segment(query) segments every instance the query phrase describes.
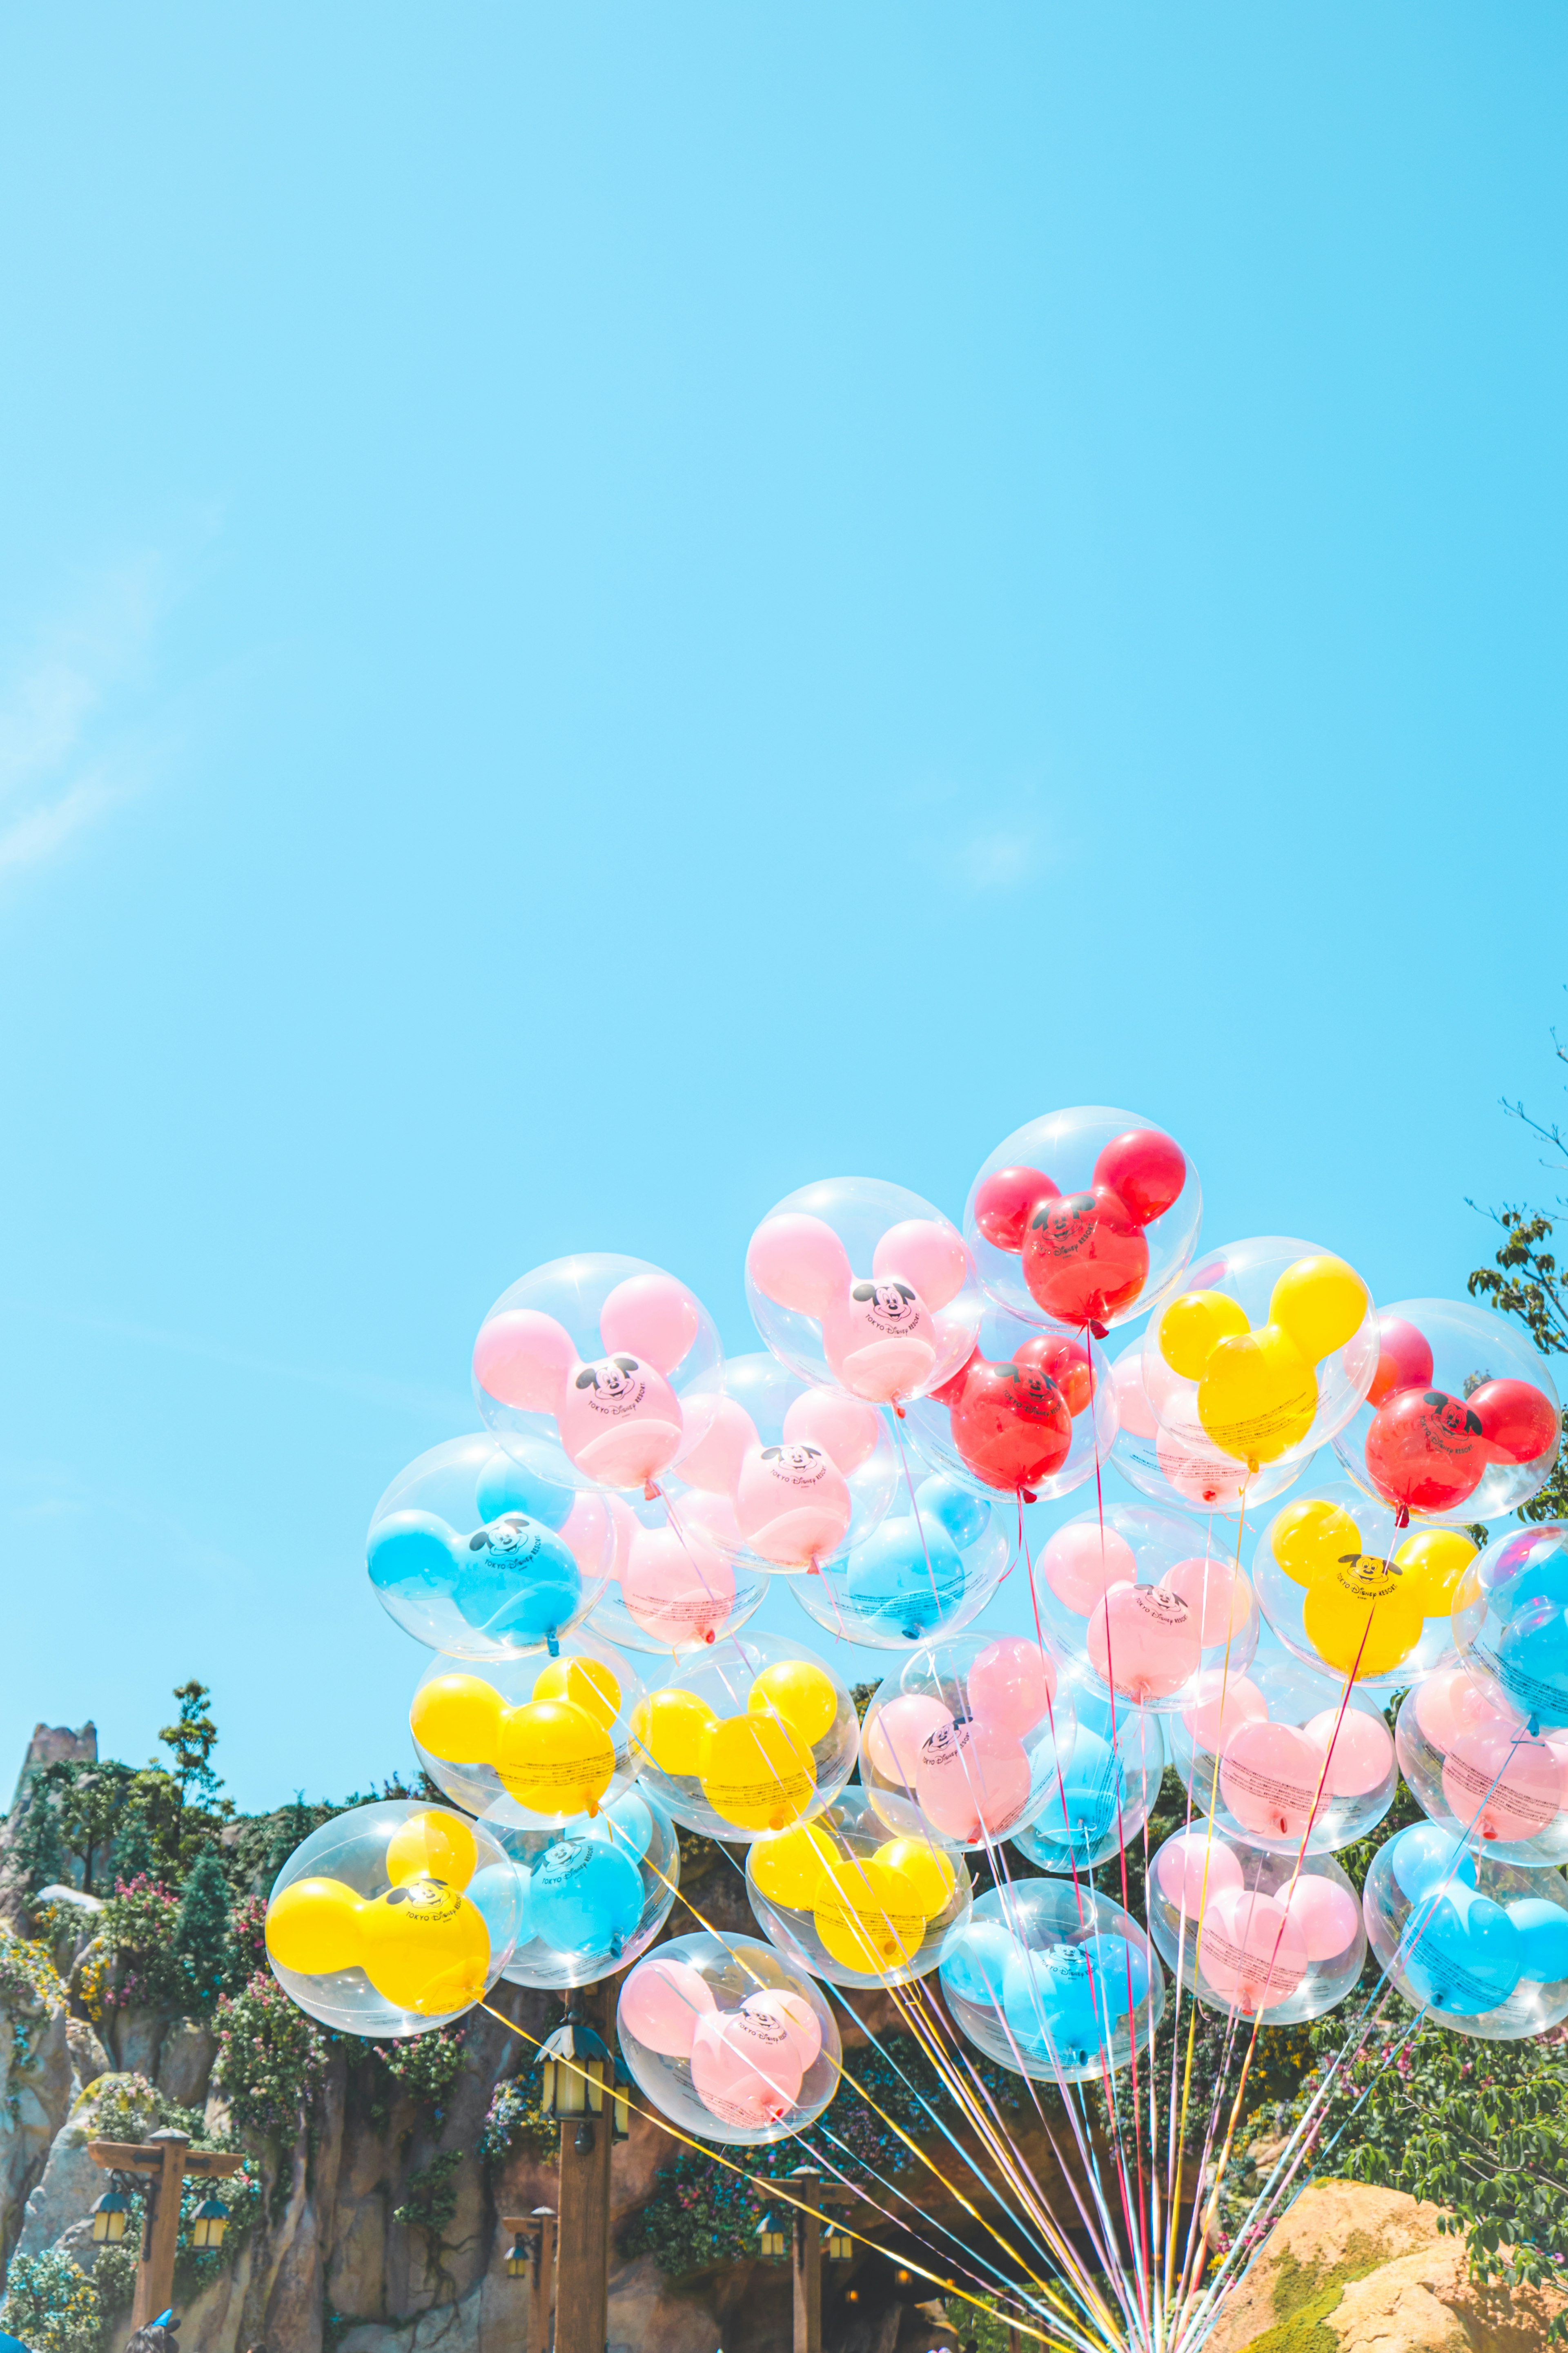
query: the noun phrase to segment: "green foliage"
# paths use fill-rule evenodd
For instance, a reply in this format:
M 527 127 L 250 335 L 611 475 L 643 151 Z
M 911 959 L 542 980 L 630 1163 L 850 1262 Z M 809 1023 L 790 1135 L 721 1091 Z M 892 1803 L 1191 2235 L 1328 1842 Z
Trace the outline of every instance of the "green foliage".
M 139 2230 L 132 2228 L 120 2244 L 101 2248 L 95 2256 L 92 2278 L 105 2320 L 111 2321 L 121 2313 L 128 2312 L 133 2300 L 138 2266 Z
M 211 1800 L 224 1785 L 211 1765 L 211 1755 L 218 1738 L 218 1728 L 207 1704 L 211 1695 L 209 1688 L 194 1679 L 176 1688 L 174 1694 L 180 1706 L 175 1724 L 162 1728 L 158 1736 L 161 1744 L 169 1748 L 174 1761 L 174 1772 L 184 1801 L 193 1789 Z
M 993 2303 L 977 2306 L 958 2297 L 950 2297 L 944 2304 L 948 2325 L 959 2337 L 961 2345 L 975 2353 L 1017 2353 L 1021 2342 L 1026 2346 L 1028 2341 L 1016 2338 Z
M 198 1856 L 182 1891 L 173 1940 L 174 1954 L 191 1989 L 195 2015 L 208 2016 L 222 1993 L 228 1989 L 234 1957 L 229 1930 L 229 1898 L 226 1882 L 216 1854 L 209 1851 Z
M 218 2048 L 213 2080 L 223 2091 L 237 2126 L 262 2133 L 290 2137 L 298 2128 L 326 2066 L 327 2036 L 290 2000 L 271 1975 L 258 1972 L 240 1993 L 221 1999 L 216 2009 Z
M 537 2068 L 497 2084 L 477 2144 L 479 2155 L 495 2163 L 514 2149 L 521 2149 L 543 2161 L 554 2157 L 559 2144 L 560 2125 L 542 2114 L 540 2106 L 541 2079 Z
M 454 2084 L 468 2063 L 464 2022 L 460 2021 L 405 2041 L 378 2042 L 371 2045 L 374 2064 L 440 2120 L 445 2102 Z
M 182 1907 L 179 1895 L 163 1882 L 140 1879 L 119 1885 L 97 1919 L 98 1938 L 119 1964 L 118 1984 L 104 1983 L 101 1998 L 104 2007 L 160 2009 L 181 2011 L 194 2005 L 196 1998 L 185 1960 L 174 1943 Z
M 37 2010 L 65 2000 L 65 1989 L 46 1944 L 22 1939 L 0 1928 L 0 2002 L 12 2009 L 18 2007 Z
M 1504 1238 L 1491 1266 L 1477 1269 L 1468 1276 L 1468 1293 L 1522 1324 L 1541 1354 L 1568 1353 L 1568 1290 L 1552 1249 L 1555 1216 L 1568 1206 L 1559 1195 L 1552 1216 L 1512 1205 L 1491 1214 Z M 1516 1515 L 1531 1523 L 1568 1516 L 1568 1459 L 1560 1458 L 1545 1485 Z M 1568 1143 L 1557 1124 L 1545 1124 L 1527 1114 L 1522 1103 L 1505 1103 L 1503 1109 L 1521 1122 L 1555 1154 L 1559 1166 L 1568 1166 Z M 1552 1035 L 1557 1061 L 1568 1066 L 1568 1050 Z
M 404 2200 L 393 2210 L 393 2220 L 406 2228 L 416 2229 L 426 2235 L 432 2262 L 438 2253 L 446 2232 L 457 2213 L 458 2191 L 454 2178 L 465 2154 L 460 2148 L 439 2153 L 409 2176 Z
M 14 2256 L 6 2275 L 6 2296 L 0 2309 L 0 2326 L 30 2348 L 30 2353 L 99 2353 L 104 2312 L 97 2288 L 74 2262 L 56 2249 L 36 2257 Z
M 98 2136 L 107 2139 L 138 2143 L 165 2123 L 163 2100 L 153 2084 L 140 2073 L 127 2073 L 99 2079 L 92 2105 Z

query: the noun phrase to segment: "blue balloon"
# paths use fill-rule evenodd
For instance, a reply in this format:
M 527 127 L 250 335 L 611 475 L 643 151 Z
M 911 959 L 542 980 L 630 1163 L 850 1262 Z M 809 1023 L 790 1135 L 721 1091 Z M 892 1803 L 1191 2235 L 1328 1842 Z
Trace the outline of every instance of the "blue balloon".
M 458 1542 L 461 1567 L 454 1599 L 468 1624 L 493 1636 L 523 1642 L 542 1642 L 572 1620 L 582 1600 L 582 1577 L 573 1554 L 556 1534 L 521 1514 L 509 1513 Z
M 379 1591 L 414 1599 L 423 1596 L 451 1596 L 458 1582 L 458 1566 L 453 1547 L 453 1532 L 446 1522 L 428 1513 L 411 1511 L 389 1514 L 372 1531 L 366 1549 L 370 1577 Z
M 1084 2064 L 1100 2048 L 1103 2038 L 1097 1981 L 1086 1946 L 1057 1944 L 1038 1950 L 1020 1950 L 1008 1969 L 1004 1987 L 1003 2009 L 1007 2024 L 1021 2050 L 1064 2065 Z
M 846 1596 L 855 1612 L 899 1627 L 907 1640 L 915 1641 L 943 1624 L 963 1599 L 966 1580 L 963 1559 L 942 1525 L 933 1520 L 919 1526 L 911 1516 L 886 1520 L 847 1556 Z
M 492 1952 L 512 1937 L 521 1945 L 529 1936 L 525 1916 L 529 1873 L 526 1866 L 510 1863 L 488 1865 L 476 1873 L 465 1891 L 484 1919 L 490 1936 Z
M 572 1826 L 572 1835 L 586 1837 L 610 1845 L 635 1862 L 645 1857 L 653 1838 L 653 1819 L 649 1808 L 635 1789 L 628 1789 L 609 1801 L 594 1819 L 579 1818 Z
M 550 1847 L 533 1866 L 528 1909 L 533 1934 L 554 1951 L 591 1958 L 617 1957 L 640 1923 L 644 1898 L 640 1873 L 627 1856 L 594 1839 L 571 1839 Z
M 948 1930 L 942 1951 L 941 1974 L 945 1989 L 975 2004 L 1001 2005 L 1007 1968 L 1021 1949 L 1015 1936 L 995 1921 L 973 1918 Z
M 1476 1862 L 1458 1837 L 1431 1822 L 1405 1828 L 1389 1842 L 1389 1860 L 1395 1880 L 1404 1894 L 1413 1904 L 1445 1883 L 1459 1883 L 1473 1889 L 1477 1882 Z
M 509 1513 L 521 1513 L 555 1531 L 563 1527 L 575 1499 L 574 1491 L 547 1480 L 499 1449 L 487 1461 L 476 1484 L 476 1504 L 480 1519 L 487 1524 Z
M 1494 1599 L 1507 1613 L 1494 1657 L 1486 1661 L 1515 1706 L 1526 1715 L 1532 1735 L 1542 1725 L 1568 1723 L 1568 1617 L 1557 1590 L 1558 1556 L 1527 1568 L 1511 1586 L 1500 1588 Z
M 1415 1993 L 1436 2009 L 1467 2017 L 1483 2015 L 1509 1999 L 1521 1977 L 1525 1941 L 1503 1907 L 1463 1883 L 1452 1883 L 1444 1893 L 1425 1896 L 1408 1926 L 1405 1973 Z
M 1521 1948 L 1521 1978 L 1546 1985 L 1568 1979 L 1568 1911 L 1544 1898 L 1522 1898 L 1508 1904 L 1507 1913 L 1520 1936 Z
M 1071 1841 L 1086 1851 L 1104 1837 L 1114 1822 L 1121 1777 L 1111 1744 L 1081 1722 L 1076 1729 L 1069 1758 L 1058 1778 L 1053 1772 L 1049 1797 L 1037 1826 L 1056 1840 Z
M 991 1506 L 982 1498 L 944 1475 L 937 1474 L 925 1478 L 915 1490 L 915 1506 L 921 1522 L 937 1521 L 960 1550 L 966 1550 L 984 1534 L 991 1518 Z

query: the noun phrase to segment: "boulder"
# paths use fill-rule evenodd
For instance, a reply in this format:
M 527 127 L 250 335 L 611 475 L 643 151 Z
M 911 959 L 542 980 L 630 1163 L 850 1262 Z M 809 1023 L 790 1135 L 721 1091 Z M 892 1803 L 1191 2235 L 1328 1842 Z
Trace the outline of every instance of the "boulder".
M 1482 2286 L 1471 2280 L 1463 2240 L 1451 2237 L 1386 2264 L 1345 2288 L 1337 2306 L 1325 2317 L 1343 2353 L 1542 2353 L 1552 2320 L 1568 2306 L 1568 2296 L 1527 2286 Z
M 30 1962 L 14 1955 L 6 1966 L 5 1940 L 0 1938 L 0 2116 L 5 2120 L 0 2134 L 0 2259 L 7 2259 L 22 2228 L 26 2203 L 44 2172 L 51 2147 L 68 2115 L 71 2097 L 72 2073 L 64 1997 L 47 1989 L 54 1974 L 46 1968 L 40 1991 Z
M 108 2176 L 88 2155 L 88 2143 L 100 2132 L 100 2102 L 111 2097 L 122 2112 L 129 2101 L 137 2132 L 152 2128 L 156 2120 L 151 2087 L 140 2079 L 103 2073 L 79 2094 L 52 2141 L 42 2173 L 26 2201 L 16 2252 L 35 2256 L 65 2239 L 68 2251 L 83 2268 L 90 2270 L 90 2233 L 80 2229 L 108 2182 Z M 135 2124 L 136 2116 L 146 2118 L 145 2124 Z
M 85 2019 L 68 2017 L 66 2028 L 68 2045 L 73 2074 L 73 2100 L 90 2088 L 99 2078 L 110 2071 L 111 2061 L 93 2026 Z
M 172 2101 L 184 2107 L 203 2107 L 217 2048 L 217 2036 L 207 2024 L 184 2018 L 169 2025 L 159 2052 L 156 2080 L 160 2090 Z

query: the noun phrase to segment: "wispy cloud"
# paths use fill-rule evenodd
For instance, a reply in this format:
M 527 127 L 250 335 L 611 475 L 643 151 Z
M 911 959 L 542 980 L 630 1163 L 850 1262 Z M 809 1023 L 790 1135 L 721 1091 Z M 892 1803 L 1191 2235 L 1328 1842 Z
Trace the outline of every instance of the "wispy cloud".
M 170 565 L 163 554 L 146 554 L 132 561 L 104 568 L 86 587 L 73 608 L 37 632 L 29 645 L 0 667 L 0 877 L 13 876 L 45 861 L 144 787 L 155 763 L 142 710 L 155 640 L 174 598 Z

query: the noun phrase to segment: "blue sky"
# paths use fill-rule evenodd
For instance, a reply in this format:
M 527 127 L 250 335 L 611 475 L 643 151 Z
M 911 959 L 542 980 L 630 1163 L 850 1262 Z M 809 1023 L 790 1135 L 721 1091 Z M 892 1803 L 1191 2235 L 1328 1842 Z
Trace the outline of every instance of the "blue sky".
M 405 1761 L 405 1708 L 421 1658 L 370 1599 L 360 1545 L 380 1489 L 420 1449 L 468 1427 L 467 1351 L 488 1303 L 528 1266 L 575 1248 L 628 1250 L 685 1274 L 742 1349 L 744 1240 L 777 1197 L 822 1174 L 884 1174 L 957 1210 L 981 1156 L 1033 1113 L 1084 1100 L 1127 1104 L 1173 1127 L 1203 1173 L 1209 1238 L 1294 1231 L 1354 1257 L 1382 1298 L 1458 1292 L 1488 1234 L 1467 1205 L 1550 1189 L 1500 1093 L 1556 1113 L 1561 937 L 1568 20 L 1548 6 L 877 5 L 742 10 L 674 5 L 32 12 L 0 26 L 0 236 L 8 363 L 0 382 L 0 1078 L 5 1099 L 0 1525 L 8 1600 L 0 1771 L 36 1721 L 96 1721 L 116 1754 L 145 1756 L 184 1675 L 213 1684 L 229 1784 L 243 1803 L 360 1784 Z

